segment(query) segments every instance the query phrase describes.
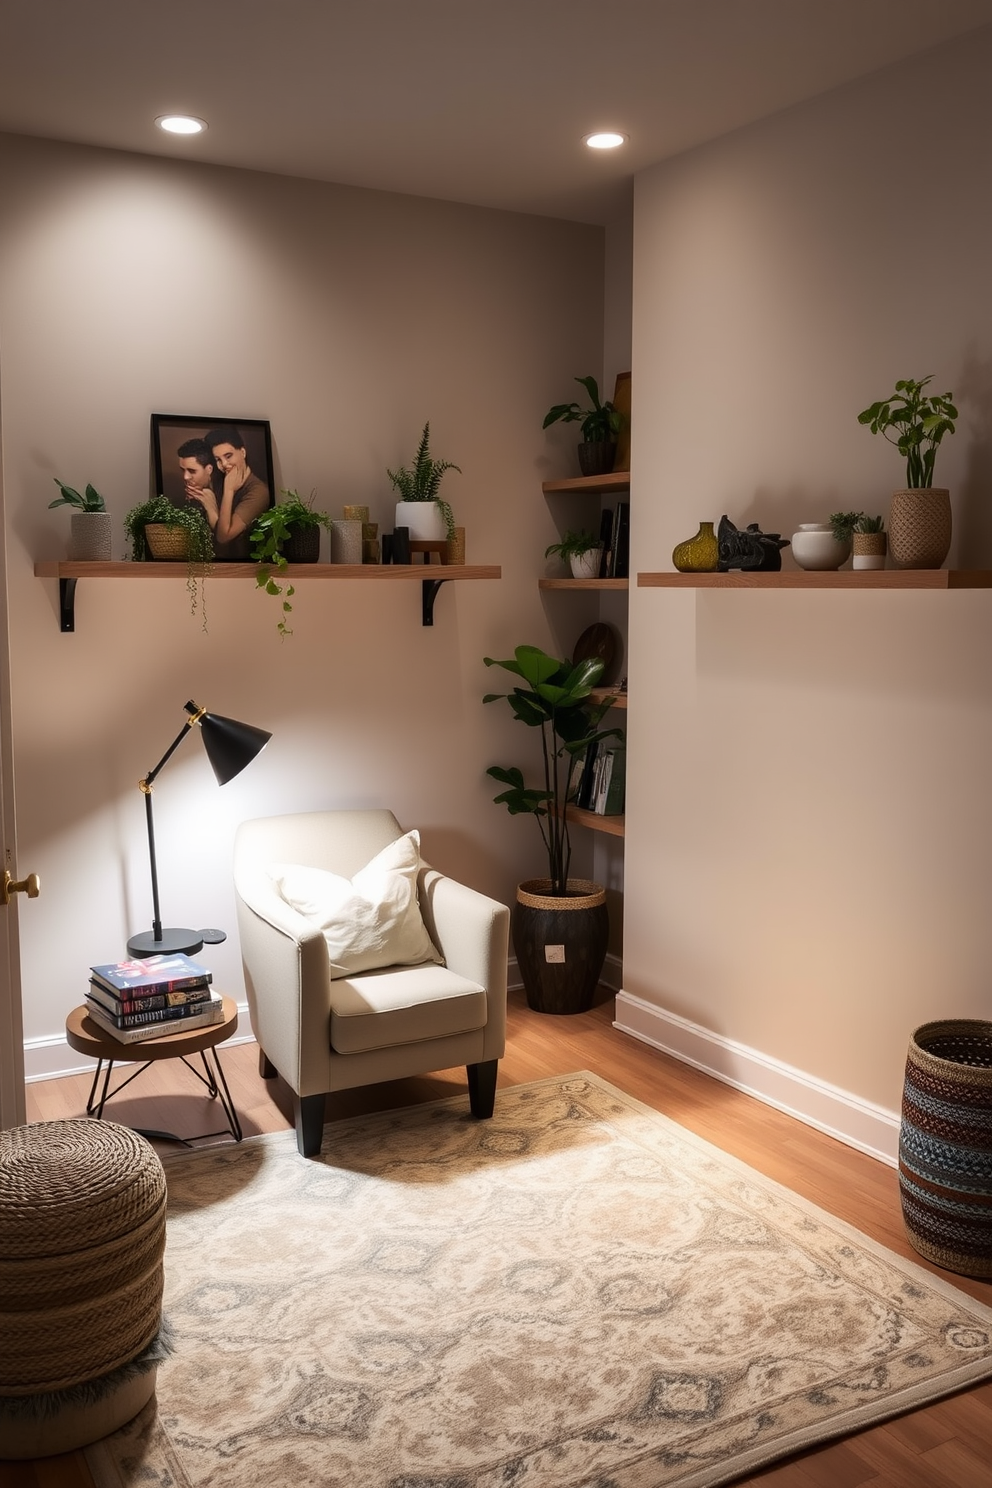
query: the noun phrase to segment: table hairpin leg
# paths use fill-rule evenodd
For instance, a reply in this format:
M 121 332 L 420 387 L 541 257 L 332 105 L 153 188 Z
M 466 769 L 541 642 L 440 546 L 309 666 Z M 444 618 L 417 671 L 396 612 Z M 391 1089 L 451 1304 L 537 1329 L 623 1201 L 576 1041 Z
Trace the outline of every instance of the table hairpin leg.
M 244 1138 L 239 1119 L 225 1079 L 217 1048 L 200 1051 L 200 1057 L 205 1073 L 201 1073 L 185 1056 L 181 1057 L 183 1063 L 190 1071 L 206 1088 L 211 1099 L 218 1099 L 228 1122 L 227 1131 L 239 1142 Z M 223 1135 L 223 1132 L 201 1134 L 205 1136 Z M 212 1054 L 213 1068 L 208 1056 Z
M 186 1056 L 181 1056 L 181 1061 L 206 1088 L 210 1099 L 218 1099 L 228 1123 L 227 1127 L 219 1131 L 198 1134 L 192 1141 L 228 1134 L 237 1142 L 243 1141 L 243 1130 L 225 1078 L 217 1049 L 200 1052 L 204 1073 L 195 1067 Z M 111 1090 L 109 1086 L 115 1061 L 98 1058 L 86 1106 L 86 1114 L 102 1121 L 106 1102 L 112 1096 L 116 1095 L 148 1068 L 150 1061 L 143 1063 Z M 190 1147 L 192 1142 L 165 1131 L 133 1128 L 140 1135 L 165 1142 L 171 1142 Z M 207 1057 L 212 1054 L 212 1063 Z

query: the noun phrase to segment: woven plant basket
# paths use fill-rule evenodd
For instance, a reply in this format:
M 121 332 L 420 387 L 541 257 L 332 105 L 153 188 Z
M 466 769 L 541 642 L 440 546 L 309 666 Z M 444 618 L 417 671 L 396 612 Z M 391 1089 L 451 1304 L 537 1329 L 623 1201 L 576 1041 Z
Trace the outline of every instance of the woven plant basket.
M 888 526 L 890 555 L 896 567 L 912 569 L 939 569 L 949 551 L 952 533 L 952 520 L 949 492 L 946 488 L 921 488 L 896 491 L 892 494 Z
M 609 935 L 609 921 L 605 890 L 599 884 L 579 879 L 568 879 L 566 897 L 552 895 L 550 879 L 526 880 L 519 885 L 510 918 L 513 943 L 529 1006 L 536 1011 L 567 1016 L 590 1009 L 605 959 Z
M 186 561 L 188 553 L 187 532 L 181 527 L 155 523 L 148 523 L 144 529 L 146 543 L 152 558 L 156 561 Z
M 899 1177 L 903 1217 L 910 1242 L 920 1254 L 941 1267 L 972 1277 L 992 1277 L 992 1023 L 978 1020 L 944 1020 L 924 1024 L 912 1035 L 906 1065 L 900 1134 Z

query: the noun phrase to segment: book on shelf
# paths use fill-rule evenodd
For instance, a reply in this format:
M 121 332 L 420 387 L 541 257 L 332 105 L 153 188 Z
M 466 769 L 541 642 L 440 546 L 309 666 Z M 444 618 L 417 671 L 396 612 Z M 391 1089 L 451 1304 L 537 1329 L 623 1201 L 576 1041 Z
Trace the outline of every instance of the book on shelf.
M 181 1032 L 191 1032 L 223 1021 L 223 999 L 219 993 L 211 992 L 209 1003 L 191 1006 L 193 1010 L 187 1013 L 180 1010 L 169 1010 L 168 1015 L 158 1020 L 122 1027 L 88 996 L 86 1000 L 86 1013 L 97 1028 L 119 1042 L 129 1044 L 151 1039 L 162 1038 Z M 138 1016 L 150 1016 L 155 1019 L 155 1014 Z
M 629 501 L 618 501 L 612 560 L 612 576 L 618 578 L 629 578 Z
M 604 776 L 595 808 L 596 814 L 608 816 L 623 815 L 625 807 L 625 749 L 621 744 L 607 748 L 604 769 Z
M 90 968 L 91 979 L 122 995 L 138 993 L 149 995 L 208 985 L 212 980 L 212 971 L 182 954 L 173 954 L 115 963 L 95 965 Z
M 210 989 L 208 985 L 149 995 L 133 996 L 122 996 L 91 978 L 87 996 L 97 1003 L 111 1016 L 123 1016 L 184 1007 L 191 1005 L 201 1005 L 210 1000 Z
M 601 550 L 600 565 L 598 577 L 605 578 L 609 576 L 613 528 L 613 513 L 610 508 L 606 508 L 602 511 L 600 525 L 600 540 Z

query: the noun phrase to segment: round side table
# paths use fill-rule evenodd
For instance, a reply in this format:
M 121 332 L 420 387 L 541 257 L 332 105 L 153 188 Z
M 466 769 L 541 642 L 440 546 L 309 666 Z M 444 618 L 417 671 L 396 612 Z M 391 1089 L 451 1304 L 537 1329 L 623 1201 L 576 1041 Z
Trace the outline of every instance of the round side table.
M 243 1132 L 221 1065 L 217 1046 L 235 1033 L 238 1025 L 238 1010 L 233 1000 L 223 996 L 223 1018 L 218 1023 L 186 1032 L 180 1031 L 132 1043 L 123 1043 L 97 1025 L 88 1015 L 85 1006 L 75 1007 L 66 1019 L 66 1040 L 72 1049 L 98 1061 L 86 1107 L 87 1115 L 102 1119 L 106 1101 L 135 1079 L 154 1061 L 177 1057 L 206 1086 L 209 1096 L 219 1100 L 228 1124 L 226 1129 L 236 1142 L 242 1140 Z M 114 1064 L 138 1063 L 140 1067 L 111 1090 L 110 1083 Z M 189 1142 L 165 1132 L 145 1131 L 142 1135 L 164 1141 Z M 203 1073 L 190 1062 L 190 1056 L 200 1055 Z M 222 1133 L 202 1133 L 197 1140 Z

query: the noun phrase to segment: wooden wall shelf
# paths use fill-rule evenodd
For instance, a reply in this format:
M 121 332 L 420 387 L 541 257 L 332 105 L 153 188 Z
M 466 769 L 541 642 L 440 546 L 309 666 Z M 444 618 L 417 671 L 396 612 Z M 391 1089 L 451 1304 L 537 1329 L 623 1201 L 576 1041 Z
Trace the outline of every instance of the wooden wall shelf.
M 570 493 L 574 494 L 612 492 L 630 489 L 630 471 L 619 471 L 598 476 L 578 477 L 561 480 L 546 481 L 541 485 L 544 495 Z
M 572 591 L 579 590 L 627 590 L 629 586 L 629 580 L 625 578 L 605 578 L 585 579 L 563 578 L 541 578 L 539 582 L 539 589 L 546 590 Z
M 623 815 L 603 815 L 579 808 L 573 805 L 568 806 L 568 822 L 614 836 L 623 837 L 625 830 L 625 819 Z
M 876 589 L 927 589 L 934 590 L 992 588 L 992 570 L 941 570 L 861 570 L 819 571 L 789 570 L 767 573 L 744 573 L 737 570 L 727 573 L 639 572 L 636 577 L 637 587 L 652 588 L 795 589 L 834 589 L 853 590 Z
M 595 688 L 591 690 L 590 697 L 594 702 L 600 703 L 610 699 L 614 708 L 627 710 L 627 693 L 617 693 L 611 686 L 605 688 Z
M 435 564 L 386 565 L 342 565 L 319 563 L 288 565 L 280 577 L 295 585 L 305 581 L 360 580 L 383 583 L 419 582 L 422 586 L 422 624 L 432 626 L 434 601 L 442 583 L 453 581 L 501 579 L 501 567 L 478 565 L 451 566 Z M 118 562 L 44 560 L 34 563 L 35 577 L 59 579 L 60 590 L 60 627 L 63 632 L 73 632 L 75 588 L 78 579 L 186 580 L 186 562 Z M 206 576 L 209 582 L 231 580 L 256 581 L 257 565 L 253 563 L 219 563 L 210 568 Z

